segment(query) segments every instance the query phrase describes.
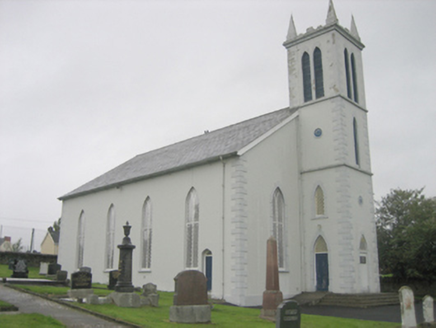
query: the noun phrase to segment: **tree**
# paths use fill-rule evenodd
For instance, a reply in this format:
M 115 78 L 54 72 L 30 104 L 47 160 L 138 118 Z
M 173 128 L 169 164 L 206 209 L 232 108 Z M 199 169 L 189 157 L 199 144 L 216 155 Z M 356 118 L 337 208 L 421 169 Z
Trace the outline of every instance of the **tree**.
M 23 250 L 22 239 L 20 238 L 16 243 L 12 244 L 12 252 L 21 252 Z
M 52 224 L 54 225 L 52 226 L 51 226 L 47 229 L 49 232 L 53 232 L 53 231 L 57 232 L 61 232 L 60 231 L 61 218 L 60 218 Z
M 391 191 L 388 195 L 382 198 L 376 209 L 377 229 L 377 236 L 379 253 L 380 269 L 382 273 L 392 273 L 395 278 L 407 279 L 411 278 L 427 280 L 436 280 L 436 200 L 427 198 L 422 193 L 424 189 L 416 190 L 406 190 L 396 189 Z

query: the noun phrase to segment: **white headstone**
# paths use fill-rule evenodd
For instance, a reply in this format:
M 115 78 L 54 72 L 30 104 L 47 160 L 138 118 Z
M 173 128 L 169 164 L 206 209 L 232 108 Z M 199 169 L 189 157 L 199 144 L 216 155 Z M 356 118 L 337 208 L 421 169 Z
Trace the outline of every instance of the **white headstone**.
M 40 269 L 39 274 L 42 275 L 47 275 L 48 271 L 48 267 L 49 263 L 47 262 L 40 262 Z
M 401 310 L 402 328 L 412 328 L 417 327 L 415 312 L 414 301 L 414 297 L 413 292 L 411 288 L 407 286 L 400 287 L 399 294 L 400 304 Z
M 423 312 L 424 320 L 427 324 L 428 323 L 434 322 L 434 312 L 433 299 L 431 296 L 427 295 L 423 298 Z

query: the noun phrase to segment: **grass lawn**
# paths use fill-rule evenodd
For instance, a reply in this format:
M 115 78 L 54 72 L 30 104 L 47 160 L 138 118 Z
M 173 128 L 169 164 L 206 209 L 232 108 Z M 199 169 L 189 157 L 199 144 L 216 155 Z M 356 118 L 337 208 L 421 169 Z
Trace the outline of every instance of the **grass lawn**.
M 172 304 L 173 298 L 173 293 L 165 292 L 159 292 L 160 298 L 158 308 L 147 307 L 135 308 L 120 308 L 113 304 L 97 305 L 75 303 L 75 305 L 115 318 L 121 319 L 144 327 L 154 327 L 159 328 L 180 326 L 185 327 L 190 326 L 186 324 L 178 324 L 169 322 L 169 309 Z M 212 324 L 196 324 L 195 328 L 208 328 L 212 327 L 225 328 L 231 328 L 235 327 L 246 328 L 258 327 L 275 328 L 275 323 L 259 319 L 260 309 L 255 309 L 215 304 L 212 313 Z M 390 323 L 338 318 L 303 314 L 301 328 L 334 328 L 338 327 L 365 328 L 373 327 L 378 328 L 397 328 L 401 325 Z M 57 287 L 35 286 L 22 285 L 17 287 L 48 296 L 53 295 L 66 295 L 69 287 Z M 100 289 L 94 289 L 94 293 L 103 297 L 113 291 Z
M 16 328 L 30 327 L 35 328 L 60 327 L 64 327 L 66 326 L 53 318 L 34 313 L 32 314 L 0 314 L 0 323 L 1 327 Z
M 29 272 L 28 274 L 28 278 L 37 279 L 46 279 L 46 276 L 39 275 L 39 267 L 28 267 Z M 8 265 L 0 265 L 0 278 L 10 278 L 12 275 L 13 271 L 8 269 Z

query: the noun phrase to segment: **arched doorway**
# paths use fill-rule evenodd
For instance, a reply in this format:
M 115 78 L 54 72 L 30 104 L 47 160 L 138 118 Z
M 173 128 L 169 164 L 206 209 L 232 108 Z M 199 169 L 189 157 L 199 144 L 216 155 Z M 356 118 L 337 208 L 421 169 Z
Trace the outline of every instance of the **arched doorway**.
M 329 281 L 328 255 L 328 251 L 326 243 L 323 237 L 319 236 L 316 241 L 314 249 L 315 253 L 316 278 L 316 291 L 328 291 Z
M 368 271 L 367 262 L 367 243 L 365 237 L 362 235 L 360 242 L 359 257 L 360 276 L 361 292 L 364 293 L 368 293 L 369 291 Z
M 212 287 L 212 267 L 213 261 L 212 253 L 210 250 L 206 249 L 203 253 L 204 273 L 207 279 L 207 291 L 211 291 Z

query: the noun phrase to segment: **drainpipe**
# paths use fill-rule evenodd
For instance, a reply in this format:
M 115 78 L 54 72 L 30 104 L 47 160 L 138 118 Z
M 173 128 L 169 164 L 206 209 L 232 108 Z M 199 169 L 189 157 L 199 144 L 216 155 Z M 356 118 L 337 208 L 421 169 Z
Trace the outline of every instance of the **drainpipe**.
M 220 160 L 222 164 L 222 299 L 224 299 L 225 291 L 225 188 L 226 168 L 226 164 L 222 157 L 223 156 L 220 156 Z

